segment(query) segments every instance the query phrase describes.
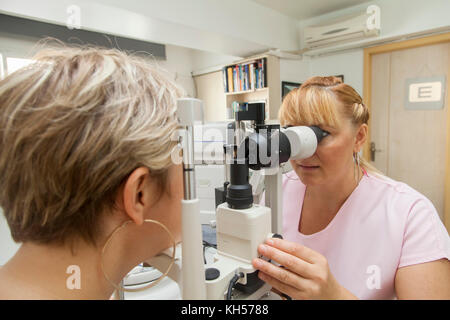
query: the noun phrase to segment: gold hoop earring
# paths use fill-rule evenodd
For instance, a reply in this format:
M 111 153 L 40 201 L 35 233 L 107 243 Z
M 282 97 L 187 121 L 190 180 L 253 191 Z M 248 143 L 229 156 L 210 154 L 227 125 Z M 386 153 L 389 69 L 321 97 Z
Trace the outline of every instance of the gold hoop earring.
M 167 269 L 164 274 L 154 281 L 148 285 L 140 288 L 132 289 L 125 288 L 114 283 L 107 275 L 104 270 L 103 258 L 105 250 L 107 246 L 115 234 L 125 227 L 129 224 L 133 222 L 132 220 L 125 221 L 123 224 L 115 229 L 108 238 L 103 247 L 101 253 L 101 269 L 103 274 L 105 278 L 116 290 L 126 292 L 136 292 L 145 290 L 150 288 L 158 284 L 163 278 L 167 276 L 171 269 L 175 261 L 176 247 L 176 243 L 172 234 L 169 230 L 165 225 L 158 221 L 149 219 L 145 219 L 144 222 L 150 223 L 154 223 L 160 226 L 168 233 L 170 238 L 173 243 L 173 251 L 171 259 L 172 259 Z

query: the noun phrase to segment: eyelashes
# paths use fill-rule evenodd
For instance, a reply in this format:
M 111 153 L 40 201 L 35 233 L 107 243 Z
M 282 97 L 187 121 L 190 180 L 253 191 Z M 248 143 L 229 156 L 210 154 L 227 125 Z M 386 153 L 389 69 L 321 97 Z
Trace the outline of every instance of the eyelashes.
M 330 136 L 330 132 L 327 131 L 323 129 L 321 129 L 322 133 L 322 139 L 328 136 L 329 134 Z

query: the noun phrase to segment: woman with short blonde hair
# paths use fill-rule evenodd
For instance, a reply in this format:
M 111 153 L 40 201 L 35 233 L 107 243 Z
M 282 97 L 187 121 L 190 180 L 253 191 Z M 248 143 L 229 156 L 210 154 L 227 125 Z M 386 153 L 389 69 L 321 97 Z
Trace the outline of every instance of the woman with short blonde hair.
M 183 93 L 162 71 L 142 58 L 131 56 L 117 50 L 86 47 L 72 48 L 62 46 L 42 50 L 33 58 L 34 63 L 13 73 L 0 81 L 0 201 L 14 241 L 23 243 L 17 253 L 0 271 L 0 298 L 43 298 L 56 299 L 87 298 L 102 299 L 110 297 L 115 287 L 131 268 L 171 245 L 172 241 L 161 225 L 143 223 L 150 218 L 163 224 L 178 242 L 180 235 L 181 168 L 171 163 L 171 151 L 175 144 L 173 134 L 177 127 L 176 100 Z M 74 265 L 79 267 L 82 287 L 75 290 L 66 287 L 67 268 Z M 132 221 L 103 248 L 109 236 L 127 221 Z
M 261 271 L 258 276 L 278 290 L 294 299 L 391 299 L 396 297 L 402 299 L 450 299 L 450 238 L 433 205 L 425 196 L 403 183 L 395 181 L 383 175 L 358 155 L 367 137 L 369 113 L 360 96 L 353 88 L 335 77 L 312 77 L 285 97 L 279 113 L 281 125 L 317 125 L 328 134 L 318 145 L 315 154 L 306 159 L 291 162 L 294 172 L 286 174 L 283 184 L 283 235 L 285 240 L 271 239 L 259 247 L 259 253 L 284 266 L 280 268 L 261 259 L 255 259 L 252 264 Z

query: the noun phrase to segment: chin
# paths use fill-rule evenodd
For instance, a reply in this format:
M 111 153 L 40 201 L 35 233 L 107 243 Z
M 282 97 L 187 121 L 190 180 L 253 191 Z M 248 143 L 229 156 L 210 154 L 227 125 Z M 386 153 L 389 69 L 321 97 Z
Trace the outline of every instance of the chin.
M 299 176 L 300 179 L 304 185 L 309 186 L 313 186 L 322 184 L 318 181 L 320 180 L 309 177 Z
M 294 170 L 301 181 L 304 185 L 310 186 L 319 185 L 322 183 L 323 179 L 316 173 L 304 172 L 299 168 L 297 168 Z

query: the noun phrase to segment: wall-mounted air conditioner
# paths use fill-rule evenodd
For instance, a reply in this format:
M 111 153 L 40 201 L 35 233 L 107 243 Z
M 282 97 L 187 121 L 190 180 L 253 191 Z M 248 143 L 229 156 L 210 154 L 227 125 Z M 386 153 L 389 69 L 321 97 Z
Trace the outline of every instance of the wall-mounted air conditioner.
M 305 46 L 310 49 L 352 41 L 360 40 L 372 36 L 378 36 L 380 32 L 380 12 L 378 7 L 373 6 L 368 8 L 367 12 L 363 12 L 324 24 L 306 27 L 304 30 Z

